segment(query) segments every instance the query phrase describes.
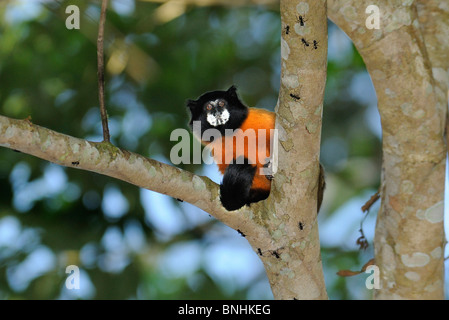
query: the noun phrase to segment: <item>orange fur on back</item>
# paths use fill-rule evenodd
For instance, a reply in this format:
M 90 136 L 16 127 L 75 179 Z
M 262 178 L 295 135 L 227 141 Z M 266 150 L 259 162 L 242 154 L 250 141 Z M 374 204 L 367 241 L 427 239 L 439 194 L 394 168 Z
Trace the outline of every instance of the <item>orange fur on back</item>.
M 208 147 L 212 149 L 212 154 L 216 162 L 221 173 L 224 174 L 227 167 L 231 161 L 243 156 L 250 161 L 250 163 L 256 166 L 256 171 L 251 189 L 257 189 L 270 190 L 271 186 L 271 181 L 264 175 L 260 175 L 260 170 L 268 161 L 270 154 L 271 129 L 275 128 L 275 113 L 266 110 L 254 108 L 249 108 L 249 112 L 247 117 L 240 127 L 241 130 L 236 130 L 231 138 L 230 136 L 225 136 L 220 140 L 208 144 Z

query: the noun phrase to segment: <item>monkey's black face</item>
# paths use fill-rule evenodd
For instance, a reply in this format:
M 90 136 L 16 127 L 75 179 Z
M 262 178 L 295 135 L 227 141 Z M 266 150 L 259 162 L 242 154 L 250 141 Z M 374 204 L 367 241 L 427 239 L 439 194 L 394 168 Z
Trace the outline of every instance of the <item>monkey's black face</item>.
M 208 129 L 214 128 L 220 131 L 221 135 L 224 135 L 226 129 L 230 129 L 234 130 L 240 127 L 243 122 L 246 118 L 248 113 L 248 109 L 238 98 L 235 87 L 231 86 L 227 91 L 216 91 L 208 92 L 202 95 L 196 100 L 187 100 L 187 106 L 191 113 L 191 119 L 189 125 L 193 129 L 193 121 L 199 121 L 201 125 L 201 132 L 194 132 L 197 136 L 199 133 L 202 137 L 203 132 Z

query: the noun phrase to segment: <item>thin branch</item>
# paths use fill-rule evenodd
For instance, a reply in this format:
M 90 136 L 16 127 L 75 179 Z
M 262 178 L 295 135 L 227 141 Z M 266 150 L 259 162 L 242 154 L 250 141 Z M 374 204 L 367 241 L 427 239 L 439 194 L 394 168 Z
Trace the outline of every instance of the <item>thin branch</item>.
M 110 142 L 110 137 L 108 125 L 108 121 L 107 114 L 105 106 L 104 89 L 104 27 L 106 16 L 107 0 L 102 0 L 100 21 L 97 41 L 97 58 L 98 72 L 97 70 L 98 78 L 98 91 L 100 108 L 100 112 L 102 121 L 103 133 L 103 141 Z
M 372 205 L 379 199 L 380 199 L 380 194 L 378 190 L 361 208 L 361 210 L 366 214 L 363 218 L 360 223 L 360 227 L 359 231 L 362 235 L 357 239 L 356 244 L 359 245 L 359 249 L 361 250 L 365 250 L 368 248 L 369 244 L 364 234 L 363 228 L 363 224 L 367 217 L 368 217 L 369 211 Z
M 339 270 L 336 274 L 342 277 L 348 277 L 360 274 L 365 272 L 368 267 L 372 265 L 375 265 L 375 258 L 371 259 L 366 263 L 362 267 L 360 271 L 343 270 Z
M 361 210 L 365 213 L 367 213 L 370 209 L 371 207 L 380 197 L 379 191 L 377 191 L 361 208 Z

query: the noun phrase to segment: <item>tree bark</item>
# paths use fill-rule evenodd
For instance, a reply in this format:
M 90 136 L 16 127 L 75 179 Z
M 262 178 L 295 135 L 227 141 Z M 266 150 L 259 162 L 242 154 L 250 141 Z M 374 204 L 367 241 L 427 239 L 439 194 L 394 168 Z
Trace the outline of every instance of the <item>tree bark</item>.
M 327 299 L 322 268 L 316 213 L 319 175 L 319 156 L 324 92 L 327 63 L 327 24 L 326 1 L 304 1 L 299 3 L 286 0 L 281 0 L 281 18 L 283 30 L 281 40 L 281 84 L 278 105 L 276 109 L 276 128 L 279 133 L 279 168 L 273 183 L 269 214 L 266 220 L 281 259 L 263 257 L 264 262 L 275 297 L 286 299 Z
M 438 103 L 442 104 L 442 108 L 448 105 L 449 95 L 449 61 L 448 57 L 449 47 L 449 41 L 448 37 L 449 31 L 449 0 L 417 0 L 417 8 L 420 28 L 425 40 L 425 44 L 432 69 L 432 74 L 437 86 L 435 88 L 438 100 Z M 446 111 L 446 144 L 449 139 L 449 120 L 447 110 Z M 448 143 L 445 147 L 449 147 Z
M 365 8 L 372 3 L 368 1 L 330 1 L 330 16 L 335 23 L 345 31 L 353 41 L 364 60 L 373 81 L 378 99 L 378 106 L 381 117 L 383 137 L 383 160 L 381 188 L 382 202 L 377 221 L 375 240 L 375 261 L 381 272 L 381 289 L 375 291 L 375 299 L 444 299 L 443 253 L 444 249 L 443 206 L 446 149 L 443 137 L 445 122 L 446 105 L 433 76 L 423 34 L 420 29 L 416 4 L 412 1 L 377 1 L 381 12 L 381 27 L 377 30 L 368 30 L 365 26 Z

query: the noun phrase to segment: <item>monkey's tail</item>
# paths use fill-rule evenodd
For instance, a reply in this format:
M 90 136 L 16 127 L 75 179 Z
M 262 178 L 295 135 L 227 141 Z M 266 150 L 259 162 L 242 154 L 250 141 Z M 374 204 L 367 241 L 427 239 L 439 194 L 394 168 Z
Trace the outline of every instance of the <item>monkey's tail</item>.
M 250 192 L 256 170 L 256 166 L 247 163 L 247 159 L 246 158 L 243 164 L 237 163 L 230 164 L 226 169 L 223 178 L 223 180 L 220 186 L 220 199 L 223 207 L 229 211 L 237 210 L 251 202 L 251 196 Z

